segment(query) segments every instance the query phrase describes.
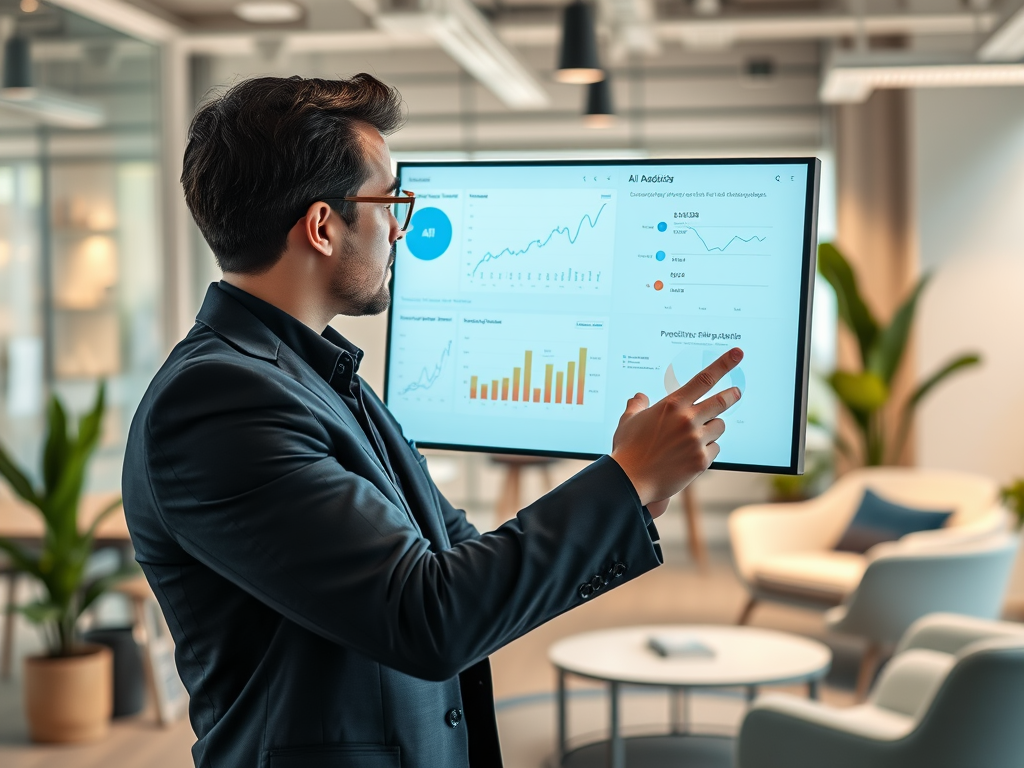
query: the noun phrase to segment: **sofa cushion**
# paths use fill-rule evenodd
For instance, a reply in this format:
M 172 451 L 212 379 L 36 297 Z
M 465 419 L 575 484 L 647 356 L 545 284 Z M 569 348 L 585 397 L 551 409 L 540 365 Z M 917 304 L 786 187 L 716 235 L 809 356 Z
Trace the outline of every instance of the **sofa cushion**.
M 785 554 L 767 558 L 756 566 L 755 572 L 757 587 L 768 591 L 787 593 L 801 598 L 817 600 L 827 603 L 837 603 L 853 592 L 859 584 L 867 565 L 867 559 L 861 554 L 849 552 L 824 551 Z
M 870 489 L 866 489 L 859 507 L 843 535 L 835 546 L 835 551 L 862 553 L 879 543 L 898 540 L 905 535 L 916 532 L 940 529 L 952 514 L 954 510 L 928 510 L 901 505 L 882 498 Z

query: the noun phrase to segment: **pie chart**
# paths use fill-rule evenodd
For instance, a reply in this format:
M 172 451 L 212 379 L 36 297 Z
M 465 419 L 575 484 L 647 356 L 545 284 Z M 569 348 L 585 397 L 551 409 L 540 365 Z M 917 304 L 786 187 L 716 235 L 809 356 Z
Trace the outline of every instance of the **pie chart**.
M 424 261 L 431 261 L 438 258 L 446 252 L 452 240 L 452 224 L 447 215 L 437 207 L 428 207 L 415 212 L 412 218 L 409 229 L 405 235 L 406 246 L 415 258 Z

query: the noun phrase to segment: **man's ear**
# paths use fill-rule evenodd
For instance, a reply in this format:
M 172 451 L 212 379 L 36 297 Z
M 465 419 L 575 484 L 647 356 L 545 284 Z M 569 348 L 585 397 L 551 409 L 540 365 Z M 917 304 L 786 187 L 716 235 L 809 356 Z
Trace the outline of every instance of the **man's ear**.
M 327 203 L 319 201 L 311 204 L 306 213 L 305 217 L 300 223 L 304 237 L 312 248 L 327 256 L 332 255 L 334 244 L 327 228 L 327 222 L 332 216 L 337 217 L 337 215 Z

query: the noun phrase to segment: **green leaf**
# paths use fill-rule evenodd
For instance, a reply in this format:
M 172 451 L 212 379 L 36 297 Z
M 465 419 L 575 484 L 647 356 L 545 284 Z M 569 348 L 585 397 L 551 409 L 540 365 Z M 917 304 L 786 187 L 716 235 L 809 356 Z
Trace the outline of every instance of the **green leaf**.
M 4 538 L 0 538 L 0 550 L 6 553 L 17 570 L 27 573 L 37 578 L 42 578 L 42 573 L 40 567 L 39 558 L 35 556 L 27 550 L 14 542 Z
M 849 263 L 839 250 L 832 243 L 822 243 L 818 249 L 818 270 L 835 290 L 840 320 L 854 333 L 859 345 L 863 367 L 868 368 L 868 360 L 878 334 L 878 324 L 859 293 L 856 277 Z
M 94 449 L 99 440 L 102 423 L 102 418 L 105 406 L 105 382 L 101 381 L 98 388 L 96 400 L 93 409 L 82 418 L 79 423 L 77 441 L 79 449 L 89 454 Z
M 888 385 L 891 381 L 901 363 L 915 314 L 918 300 L 929 279 L 927 275 L 921 278 L 910 295 L 898 309 L 889 325 L 883 330 L 870 356 L 869 369 L 877 372 Z
M 948 362 L 918 386 L 909 401 L 909 405 L 912 409 L 938 384 L 957 371 L 980 364 L 981 356 L 975 353 L 968 353 L 960 356 Z
M 901 456 L 907 439 L 914 413 L 919 402 L 930 393 L 932 389 L 952 374 L 960 370 L 980 364 L 981 356 L 975 353 L 968 353 L 960 356 L 949 361 L 919 385 L 910 397 L 901 414 L 896 436 L 894 456 Z
M 63 614 L 61 607 L 50 602 L 44 602 L 42 601 L 22 606 L 16 609 L 21 613 L 30 621 L 37 624 L 41 624 L 59 621 Z
M 67 421 L 64 409 L 58 397 L 54 395 L 50 401 L 48 412 L 48 431 L 43 460 L 43 471 L 45 488 L 48 493 L 52 493 L 57 486 L 62 475 L 68 454 Z
M 864 414 L 869 414 L 877 410 L 885 404 L 889 397 L 889 389 L 885 382 L 874 371 L 868 371 L 857 373 L 842 371 L 836 371 L 828 379 L 829 383 L 841 401 L 852 411 Z
M 7 481 L 15 492 L 24 500 L 41 510 L 42 501 L 36 493 L 29 479 L 16 465 L 4 449 L 0 445 L 0 473 Z
M 120 581 L 140 575 L 140 570 L 136 563 L 128 563 L 112 573 L 97 579 L 87 586 L 84 592 L 84 596 L 79 606 L 79 614 L 84 611 L 99 597 Z
M 91 542 L 97 530 L 102 523 L 108 516 L 121 507 L 123 498 L 119 497 L 114 500 L 97 515 L 86 532 L 83 537 L 83 541 L 87 543 L 91 549 Z

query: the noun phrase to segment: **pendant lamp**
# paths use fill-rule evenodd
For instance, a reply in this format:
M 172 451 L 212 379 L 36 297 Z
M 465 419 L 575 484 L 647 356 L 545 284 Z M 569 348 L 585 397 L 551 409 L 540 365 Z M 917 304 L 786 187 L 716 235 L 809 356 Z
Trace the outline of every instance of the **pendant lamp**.
M 6 40 L 4 47 L 3 90 L 4 97 L 12 98 L 23 94 L 30 95 L 32 87 L 32 78 L 29 40 L 24 37 L 15 35 Z
M 615 117 L 609 77 L 606 73 L 605 79 L 588 85 L 586 109 L 584 115 L 585 125 L 590 128 L 608 128 L 614 123 Z
M 565 8 L 564 16 L 562 44 L 558 68 L 555 73 L 555 79 L 560 82 L 571 84 L 588 84 L 600 81 L 605 77 L 599 62 L 592 8 L 581 0 L 575 0 Z

